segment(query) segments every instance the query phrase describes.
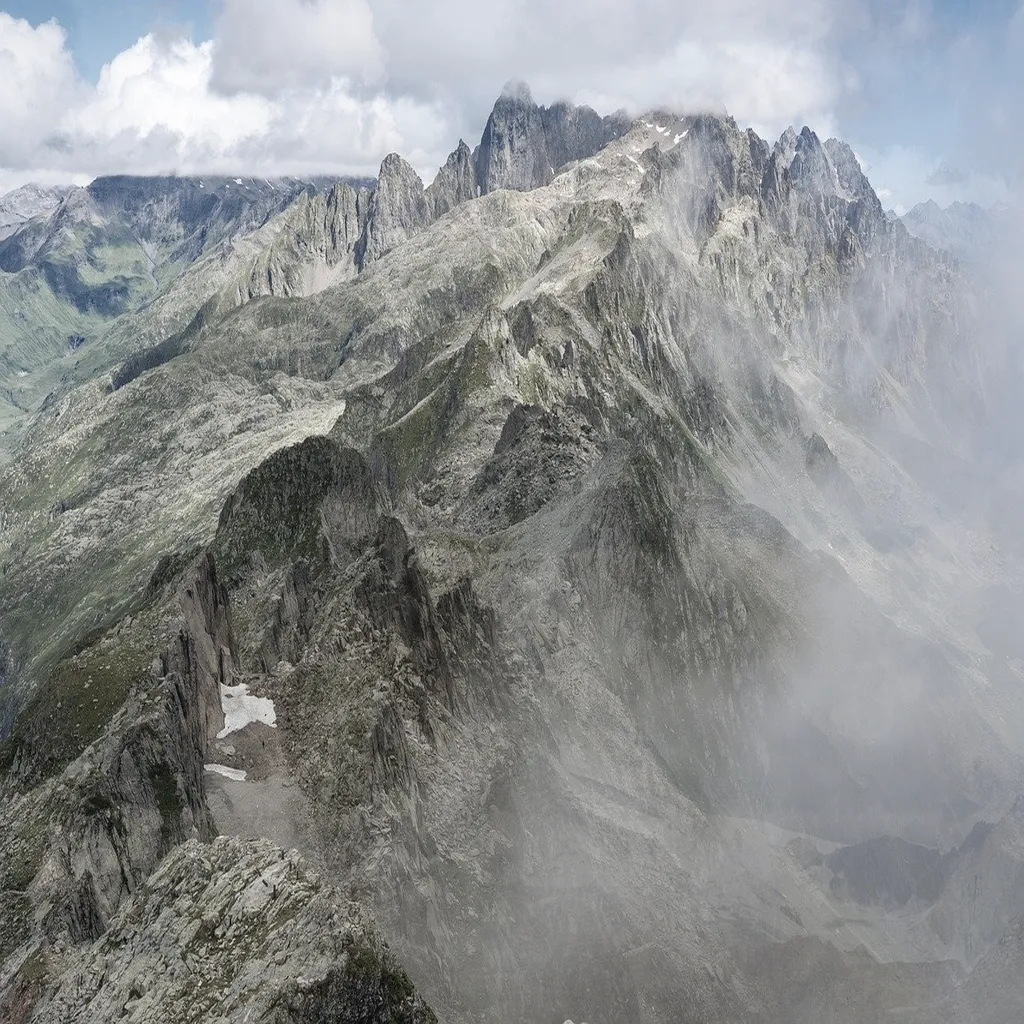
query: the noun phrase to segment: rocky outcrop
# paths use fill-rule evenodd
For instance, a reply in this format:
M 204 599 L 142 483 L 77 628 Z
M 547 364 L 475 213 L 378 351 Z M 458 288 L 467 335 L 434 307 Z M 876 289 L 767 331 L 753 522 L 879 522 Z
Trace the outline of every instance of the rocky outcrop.
M 138 891 L 162 858 L 173 848 L 192 837 L 209 839 L 215 831 L 205 802 L 203 762 L 208 740 L 222 724 L 219 685 L 230 680 L 234 646 L 223 588 L 219 584 L 211 558 L 202 559 L 178 592 L 179 628 L 165 649 L 133 684 L 125 703 L 95 739 L 54 778 L 28 786 L 39 775 L 33 766 L 43 763 L 52 770 L 54 755 L 43 752 L 18 730 L 14 735 L 13 763 L 5 783 L 9 795 L 2 806 L 0 899 L 15 911 L 6 915 L 0 935 L 4 964 L 0 972 L 0 1014 L 35 1002 L 47 988 L 47 971 L 69 947 L 98 939 L 125 901 Z M 92 685 L 102 681 L 90 676 L 82 680 L 85 700 Z M 24 792 L 11 794 L 11 784 L 20 780 Z M 118 652 L 107 646 L 104 658 L 116 658 Z
M 13 683 L 14 675 L 14 658 L 9 646 L 0 636 L 0 742 L 5 741 L 13 725 L 16 714 L 16 696 Z
M 912 900 L 931 905 L 938 897 L 950 866 L 949 859 L 937 851 L 887 836 L 850 847 L 844 847 L 825 858 L 825 864 L 833 873 L 830 886 L 833 893 L 864 906 L 880 905 L 890 909 L 903 907 Z
M 1003 818 L 993 826 L 978 824 L 961 847 L 941 896 L 929 914 L 929 924 L 943 940 L 959 950 L 970 963 L 998 941 L 1016 919 L 1024 915 L 1024 798 L 1020 798 Z
M 291 447 L 280 450 L 247 475 L 222 509 L 214 549 L 225 572 L 237 572 L 255 556 L 272 565 L 304 556 L 317 560 L 334 557 L 373 533 L 386 500 L 362 455 L 323 436 L 313 436 Z
M 71 190 L 73 186 L 67 185 L 46 186 L 33 183 L 29 183 L 3 195 L 0 199 L 0 240 L 19 230 L 28 221 L 52 212 Z
M 237 304 L 265 295 L 286 297 L 313 294 L 334 280 L 334 268 L 355 269 L 355 252 L 367 224 L 370 190 L 364 187 L 355 189 L 342 181 L 324 192 L 304 193 L 282 214 L 280 227 L 271 244 L 258 255 L 244 287 L 239 286 L 232 300 Z
M 338 177 L 293 178 L 155 177 L 110 176 L 97 178 L 88 187 L 88 193 L 98 212 L 111 223 L 123 223 L 131 233 L 159 251 L 170 248 L 170 259 L 192 262 L 221 242 L 251 233 L 304 195 L 321 195 L 330 191 L 339 181 Z M 363 188 L 373 183 L 365 179 L 341 179 L 353 189 Z
M 370 197 L 365 231 L 357 246 L 356 255 L 357 264 L 361 268 L 378 258 L 427 225 L 432 217 L 421 179 L 407 162 L 396 154 L 389 154 L 381 165 L 376 187 Z
M 436 1017 L 417 995 L 409 979 L 355 905 L 319 882 L 294 851 L 287 854 L 268 843 L 219 838 L 207 846 L 193 841 L 178 848 L 124 906 L 102 938 L 70 960 L 55 991 L 39 1003 L 28 1020 L 49 1024 L 107 1021 L 225 1024 L 312 1024 L 326 1020 L 355 1024 L 435 1024 Z
M 476 178 L 482 194 L 504 188 L 526 191 L 548 184 L 562 164 L 594 155 L 609 141 L 624 133 L 629 121 L 623 116 L 600 117 L 591 108 L 559 103 L 547 108 L 536 105 L 528 88 L 522 83 L 513 82 L 507 85 L 494 107 L 485 128 L 476 157 Z
M 475 163 L 471 152 L 465 142 L 460 140 L 457 149 L 451 153 L 445 165 L 440 168 L 434 181 L 426 190 L 427 203 L 431 219 L 437 219 L 458 205 L 477 197 L 481 191 L 477 180 Z
M 573 409 L 560 413 L 549 412 L 535 405 L 517 405 L 508 416 L 491 458 L 474 478 L 458 514 L 458 521 L 483 532 L 505 529 L 528 518 L 550 501 L 567 493 L 595 457 L 594 426 L 579 410 Z

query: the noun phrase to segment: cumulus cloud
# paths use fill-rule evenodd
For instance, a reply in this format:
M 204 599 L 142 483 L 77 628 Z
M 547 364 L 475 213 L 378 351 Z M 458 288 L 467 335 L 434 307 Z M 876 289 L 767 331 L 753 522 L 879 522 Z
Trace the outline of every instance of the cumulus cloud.
M 161 132 L 178 139 L 182 157 L 197 145 L 215 152 L 229 150 L 248 138 L 267 133 L 276 108 L 263 98 L 244 94 L 225 99 L 209 89 L 213 46 L 210 42 L 197 46 L 185 40 L 162 42 L 153 36 L 146 36 L 103 68 L 97 86 L 71 118 L 75 129 L 82 137 L 106 141 L 128 134 L 145 138 Z
M 811 50 L 774 42 L 726 42 L 702 45 L 684 40 L 650 65 L 640 68 L 625 66 L 607 80 L 614 88 L 579 89 L 574 97 L 605 111 L 621 107 L 636 110 L 662 105 L 681 111 L 729 111 L 768 137 L 775 138 L 787 125 L 810 123 L 826 135 L 833 127 L 832 109 L 845 87 L 819 55 Z M 558 93 L 558 82 L 538 74 L 538 83 L 553 95 Z
M 463 113 L 464 119 L 477 125 L 485 115 L 500 83 L 513 76 L 528 81 L 538 100 L 605 98 L 614 106 L 635 110 L 671 104 L 686 110 L 726 107 L 739 118 L 782 127 L 810 112 L 823 113 L 853 81 L 838 55 L 837 42 L 857 21 L 857 13 L 867 0 L 719 0 L 714 5 L 697 0 L 571 0 L 554 5 L 544 0 L 448 0 L 443 4 L 414 4 L 406 0 L 373 0 L 374 32 L 385 58 L 387 87 L 400 94 L 438 97 Z
M 81 181 L 104 173 L 239 173 L 284 174 L 329 173 L 374 174 L 384 154 L 397 149 L 427 168 L 438 161 L 448 126 L 443 111 L 433 101 L 381 94 L 360 95 L 356 83 L 335 75 L 318 86 L 282 88 L 268 95 L 247 90 L 225 93 L 214 86 L 214 55 L 220 44 L 211 40 L 199 44 L 165 35 L 146 35 L 103 68 L 95 85 L 84 83 L 76 75 L 63 31 L 55 22 L 36 27 L 0 13 L 0 68 L 6 67 L 7 88 L 0 95 L 0 185 L 13 187 L 25 181 Z
M 73 61 L 66 47 L 65 33 L 58 23 L 51 21 L 34 28 L 25 21 L 0 12 L 0 80 L 5 83 L 0 92 L 0 165 L 15 166 L 22 164 L 58 125 L 63 111 L 75 101 L 78 84 Z
M 377 80 L 383 71 L 383 54 L 374 30 L 373 15 L 366 0 L 224 0 L 216 31 L 218 41 L 213 80 L 214 88 L 229 92 L 248 92 L 272 96 L 289 89 L 328 86 L 336 76 Z

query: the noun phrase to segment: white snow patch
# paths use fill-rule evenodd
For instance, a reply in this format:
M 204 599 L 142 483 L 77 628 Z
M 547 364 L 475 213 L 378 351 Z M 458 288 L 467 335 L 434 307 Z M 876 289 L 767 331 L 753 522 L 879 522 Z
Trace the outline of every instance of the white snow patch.
M 242 185 L 244 181 L 240 178 L 235 178 L 234 181 L 236 185 Z
M 199 187 L 201 188 L 205 188 L 205 186 L 204 182 L 200 181 L 199 183 Z
M 667 134 L 669 130 L 667 126 L 655 125 L 655 130 L 662 134 Z
M 675 135 L 673 141 L 673 145 L 678 145 L 680 141 L 686 137 L 688 133 L 689 129 L 685 129 L 684 131 Z
M 204 764 L 204 770 L 213 773 L 220 775 L 233 781 L 241 782 L 246 780 L 247 774 L 246 770 L 234 769 L 224 765 L 216 764 Z
M 24 371 L 22 370 L 20 371 L 16 371 L 16 376 L 20 378 L 22 378 L 28 376 L 28 371 Z
M 251 723 L 261 722 L 273 728 L 276 727 L 276 710 L 272 699 L 250 695 L 248 685 L 225 686 L 221 684 L 221 701 L 225 716 L 225 725 L 215 738 L 220 739 L 244 728 Z

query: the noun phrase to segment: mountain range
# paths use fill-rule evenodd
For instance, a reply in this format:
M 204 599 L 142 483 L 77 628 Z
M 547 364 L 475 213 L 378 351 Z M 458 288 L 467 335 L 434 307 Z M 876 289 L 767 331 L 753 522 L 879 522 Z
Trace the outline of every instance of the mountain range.
M 1000 241 L 1002 235 L 1001 225 L 1010 209 L 1005 204 L 987 208 L 974 203 L 954 202 L 943 209 L 933 200 L 916 205 L 900 219 L 912 234 L 936 248 L 947 250 L 967 265 L 984 264 Z
M 516 84 L 500 96 L 474 149 L 461 142 L 428 186 L 398 154 L 385 156 L 376 180 L 110 179 L 9 207 L 0 258 L 0 723 L 0 1021 L 296 1021 L 1011 1021 L 1023 1012 L 1024 810 L 1020 483 L 1004 398 L 1020 381 L 1013 319 L 995 320 L 961 261 L 926 236 L 923 216 L 890 220 L 847 143 L 792 129 L 770 143 L 726 116 L 650 111 L 636 119 L 563 104 L 543 108 Z

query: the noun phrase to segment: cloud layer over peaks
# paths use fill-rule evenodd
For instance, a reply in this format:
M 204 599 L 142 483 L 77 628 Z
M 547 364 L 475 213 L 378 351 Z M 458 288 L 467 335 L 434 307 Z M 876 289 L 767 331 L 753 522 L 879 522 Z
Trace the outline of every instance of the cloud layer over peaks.
M 837 70 L 830 44 L 846 6 L 817 0 L 724 0 L 719 5 L 663 0 L 570 0 L 558 6 L 535 0 L 423 4 L 402 0 L 222 0 L 212 39 L 200 42 L 150 35 L 113 57 L 94 85 L 78 78 L 62 27 L 54 21 L 36 26 L 0 13 L 0 62 L 8 86 L 0 103 L 0 160 L 5 178 L 87 176 L 105 172 L 233 171 L 270 174 L 322 170 L 374 173 L 383 155 L 395 148 L 428 174 L 442 161 L 460 135 L 476 136 L 503 80 L 516 75 L 530 82 L 539 100 L 589 99 L 607 108 L 668 104 L 688 109 L 728 107 L 737 117 L 769 127 L 824 118 L 849 84 L 849 76 Z
M 81 179 L 104 173 L 375 173 L 384 154 L 397 150 L 428 178 L 461 136 L 474 143 L 503 81 L 515 77 L 527 80 L 540 103 L 563 99 L 590 103 L 603 112 L 668 107 L 684 112 L 725 109 L 770 139 L 788 125 L 811 124 L 821 135 L 843 130 L 843 114 L 868 93 L 858 52 L 898 52 L 891 47 L 921 45 L 933 30 L 932 6 L 912 0 L 717 0 L 569 0 L 553 5 L 544 0 L 439 0 L 428 5 L 414 0 L 219 0 L 211 40 L 192 40 L 163 33 L 148 35 L 110 59 L 94 83 L 77 74 L 63 28 L 55 21 L 34 26 L 0 12 L 0 66 L 6 86 L 0 101 L 0 189 L 28 180 Z
M 216 26 L 217 44 L 211 85 L 216 89 L 229 92 L 248 92 L 273 97 L 286 90 L 328 87 L 334 78 L 355 76 L 377 82 L 384 73 L 384 54 L 374 31 L 373 15 L 366 0 L 225 0 Z

